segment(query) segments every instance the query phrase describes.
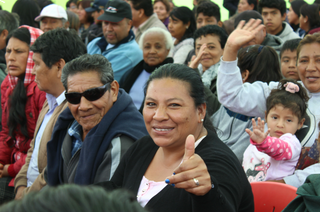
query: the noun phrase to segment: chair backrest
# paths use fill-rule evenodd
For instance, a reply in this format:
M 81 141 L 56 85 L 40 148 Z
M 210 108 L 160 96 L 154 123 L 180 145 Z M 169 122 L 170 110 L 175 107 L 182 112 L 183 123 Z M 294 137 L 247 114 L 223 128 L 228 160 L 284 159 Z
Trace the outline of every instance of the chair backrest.
M 254 198 L 255 210 L 255 212 L 280 212 L 297 196 L 296 192 L 297 188 L 286 184 L 274 182 L 252 182 L 251 185 Z

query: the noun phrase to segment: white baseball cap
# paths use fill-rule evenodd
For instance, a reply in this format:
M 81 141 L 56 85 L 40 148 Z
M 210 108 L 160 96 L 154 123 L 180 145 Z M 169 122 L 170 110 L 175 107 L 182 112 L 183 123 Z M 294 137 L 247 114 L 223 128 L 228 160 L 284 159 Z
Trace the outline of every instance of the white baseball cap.
M 62 18 L 66 20 L 67 21 L 68 19 L 66 11 L 60 6 L 55 4 L 51 4 L 43 8 L 40 14 L 40 15 L 35 18 L 35 21 L 41 21 L 41 19 L 45 17 L 49 17 L 53 18 L 62 19 Z

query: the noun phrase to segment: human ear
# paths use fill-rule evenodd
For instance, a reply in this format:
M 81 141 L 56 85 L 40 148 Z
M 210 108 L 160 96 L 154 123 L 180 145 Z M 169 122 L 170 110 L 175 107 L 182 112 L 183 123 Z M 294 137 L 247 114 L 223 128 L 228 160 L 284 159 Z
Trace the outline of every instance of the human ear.
M 245 81 L 246 83 L 247 78 L 248 79 L 250 72 L 247 70 L 245 70 L 245 71 L 241 73 L 242 77 L 243 84 Z
M 224 26 L 223 25 L 222 21 L 218 21 L 217 25 L 220 27 Z
M 60 78 L 61 78 L 62 72 L 62 70 L 66 63 L 64 59 L 61 58 L 57 63 L 54 64 L 58 67 L 57 77 Z
M 298 130 L 301 129 L 305 121 L 305 118 L 304 118 L 299 122 L 298 126 Z
M 206 103 L 203 103 L 197 107 L 198 123 L 204 122 L 203 121 L 204 117 L 205 119 L 206 111 Z
M 111 97 L 113 102 L 117 101 L 117 98 L 119 90 L 119 83 L 115 80 L 111 83 L 110 84 L 110 92 L 112 96 Z
M 286 15 L 288 14 L 284 13 L 281 18 L 283 22 L 284 21 L 286 20 Z

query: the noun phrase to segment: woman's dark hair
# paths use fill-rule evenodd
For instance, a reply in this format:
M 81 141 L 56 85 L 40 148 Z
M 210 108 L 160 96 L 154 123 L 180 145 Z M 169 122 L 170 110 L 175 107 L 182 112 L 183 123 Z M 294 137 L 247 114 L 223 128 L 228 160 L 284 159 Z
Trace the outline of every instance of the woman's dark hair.
M 194 31 L 195 33 L 196 28 L 196 24 L 194 15 L 192 11 L 187 7 L 183 7 L 185 6 L 181 7 L 178 7 L 174 8 L 170 14 L 170 17 L 174 20 L 180 20 L 184 23 L 182 24 L 188 24 L 190 21 L 190 24 L 188 28 L 186 29 L 185 34 L 184 34 L 179 42 L 183 41 L 185 39 L 194 37 L 193 36 Z
M 247 70 L 249 71 L 249 76 L 246 82 L 252 83 L 256 81 L 260 81 L 269 83 L 271 81 L 278 81 L 282 79 L 279 61 L 278 56 L 274 49 L 272 47 L 259 45 L 253 45 L 255 46 L 250 46 L 240 49 L 238 53 L 238 67 L 240 68 L 241 74 Z
M 194 102 L 195 107 L 197 107 L 204 103 L 206 103 L 205 98 L 204 86 L 201 78 L 200 74 L 191 68 L 186 66 L 182 64 L 167 64 L 160 67 L 153 72 L 146 83 L 144 92 L 146 97 L 146 95 L 148 87 L 153 80 L 169 78 L 182 81 L 188 83 L 189 85 L 189 93 L 192 98 Z M 206 115 L 203 124 L 208 129 L 215 131 L 210 120 L 207 117 L 207 113 Z
M 90 7 L 91 7 L 91 1 L 89 0 L 82 0 L 84 1 L 79 1 L 78 0 L 77 5 L 78 9 L 80 4 L 81 5 L 83 9 Z M 92 12 L 86 12 L 86 22 L 92 24 L 94 22 L 94 18 L 92 16 Z
M 27 97 L 26 90 L 24 84 L 24 76 L 23 78 L 19 78 L 17 83 L 12 93 L 9 97 L 9 112 L 8 123 L 7 123 L 9 131 L 9 134 L 12 138 L 13 140 L 17 139 L 15 137 L 17 131 L 19 131 L 24 135 L 26 139 L 22 142 L 25 142 L 30 138 L 28 133 L 27 126 L 27 119 L 25 111 L 25 107 L 27 102 Z M 11 32 L 7 37 L 7 44 L 9 40 L 9 39 L 13 37 L 18 39 L 30 45 L 30 33 L 28 29 L 26 28 L 19 28 Z
M 224 49 L 228 36 L 225 30 L 222 28 L 216 25 L 207 25 L 205 26 L 200 28 L 195 31 L 194 36 L 194 45 L 196 50 L 196 40 L 201 37 L 205 37 L 208 35 L 215 36 L 219 37 L 219 42 L 222 50 L 223 49 Z
M 273 89 L 267 99 L 267 108 L 266 115 L 268 114 L 271 109 L 277 105 L 281 105 L 285 108 L 287 108 L 291 110 L 293 114 L 297 116 L 300 122 L 306 115 L 307 104 L 309 97 L 305 88 L 299 83 L 295 80 L 291 79 L 282 79 L 279 83 L 278 87 L 277 89 Z M 299 86 L 299 91 L 294 93 L 289 92 L 285 90 L 286 88 L 287 83 L 293 83 Z
M 39 5 L 33 0 L 17 0 L 13 6 L 11 11 L 13 14 L 13 12 L 18 14 L 20 18 L 20 25 L 26 25 L 34 27 L 39 28 L 39 23 L 34 20 L 37 16 L 39 16 L 41 10 L 40 9 Z
M 316 28 L 320 26 L 319 6 L 318 4 L 314 4 L 310 5 L 308 4 L 306 4 L 301 7 L 300 12 L 303 17 L 308 17 L 309 25 L 309 31 L 314 28 Z
M 66 7 L 67 8 L 69 8 L 71 3 L 77 4 L 78 0 L 69 0 L 68 2 L 67 0 Z
M 36 1 L 38 4 L 40 8 L 40 10 L 41 12 L 43 8 L 51 4 L 55 4 L 50 0 L 36 0 Z

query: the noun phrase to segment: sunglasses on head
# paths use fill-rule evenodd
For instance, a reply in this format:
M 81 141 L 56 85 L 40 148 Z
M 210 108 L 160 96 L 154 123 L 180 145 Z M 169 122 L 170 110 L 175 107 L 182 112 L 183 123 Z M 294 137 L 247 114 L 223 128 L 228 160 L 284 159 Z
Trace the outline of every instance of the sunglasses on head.
M 66 91 L 65 96 L 67 101 L 72 104 L 79 104 L 82 96 L 86 98 L 86 99 L 90 101 L 94 101 L 100 99 L 105 93 L 108 90 L 110 82 L 100 87 L 98 87 L 89 89 L 81 93 L 76 92 L 68 93 Z

